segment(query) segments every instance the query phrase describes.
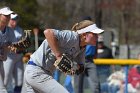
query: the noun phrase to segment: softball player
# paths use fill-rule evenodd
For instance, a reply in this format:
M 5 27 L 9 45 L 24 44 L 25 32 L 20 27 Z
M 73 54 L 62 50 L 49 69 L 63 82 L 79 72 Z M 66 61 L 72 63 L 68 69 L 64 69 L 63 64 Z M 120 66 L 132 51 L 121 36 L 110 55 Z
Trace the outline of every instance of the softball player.
M 10 14 L 14 12 L 12 11 L 7 7 L 3 7 L 5 8 L 1 8 L 0 11 L 0 93 L 7 93 L 7 92 L 5 88 L 3 80 L 4 80 L 4 74 L 3 61 L 5 61 L 7 57 L 8 48 L 7 45 L 13 42 L 14 33 L 13 35 L 12 30 L 12 28 L 11 30 L 8 26 L 7 28 L 8 21 L 9 23 Z
M 13 76 L 15 83 L 14 93 L 20 93 L 21 91 L 22 86 L 23 82 L 23 74 L 24 70 L 23 72 L 24 69 L 22 59 L 23 54 L 19 52 L 20 53 L 12 53 L 14 52 L 10 53 L 9 52 L 6 62 L 4 62 L 4 67 L 5 75 L 4 84 L 6 85 L 8 92 L 12 93 L 13 90 L 12 89 L 7 87 L 9 85 L 7 84 L 14 85 L 9 83 L 13 83 L 11 82 L 12 80 L 12 76 Z M 15 41 L 13 42 L 18 42 L 20 40 L 24 37 L 24 33 L 22 29 L 22 28 L 17 25 L 18 19 L 19 18 L 17 14 L 11 14 L 10 18 L 11 16 L 11 18 L 9 22 L 8 26 L 12 28 L 14 30 L 12 31 L 15 35 L 15 36 L 11 38 L 15 38 Z
M 84 61 L 85 63 L 85 51 L 84 49 L 87 44 L 96 45 L 97 34 L 101 33 L 105 30 L 102 30 L 96 27 L 96 23 L 95 25 L 92 21 L 85 20 L 83 21 L 75 24 L 73 28 L 76 31 L 65 30 L 61 31 L 53 29 L 46 29 L 44 32 L 46 38 L 42 43 L 38 49 L 32 54 L 30 59 L 26 67 L 25 72 L 25 80 L 27 87 L 27 93 L 68 93 L 68 91 L 54 79 L 52 75 L 55 68 L 54 64 L 55 60 L 60 60 L 62 56 L 63 53 L 67 53 L 68 54 L 79 64 L 83 64 Z M 80 72 L 83 72 L 83 68 L 82 71 Z M 81 68 L 78 69 L 81 70 Z

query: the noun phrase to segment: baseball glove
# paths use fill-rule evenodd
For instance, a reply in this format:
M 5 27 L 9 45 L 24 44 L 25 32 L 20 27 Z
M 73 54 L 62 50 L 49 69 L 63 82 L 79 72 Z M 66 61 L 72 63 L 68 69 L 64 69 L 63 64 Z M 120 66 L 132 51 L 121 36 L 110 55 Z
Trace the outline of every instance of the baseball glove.
M 19 41 L 15 43 L 12 43 L 11 47 L 10 45 L 11 51 L 13 51 L 17 53 L 21 53 L 25 51 L 26 49 L 26 48 L 30 47 L 31 43 L 28 33 L 24 38 Z
M 76 63 L 71 60 L 68 56 L 69 55 L 63 54 L 60 60 L 56 60 L 54 64 L 55 67 L 66 74 L 72 75 L 75 74 L 76 68 L 75 64 L 76 66 Z
M 12 46 L 20 49 L 21 48 L 28 48 L 29 47 L 31 43 L 29 37 L 28 36 L 24 38 L 18 42 L 17 43 L 13 43 Z

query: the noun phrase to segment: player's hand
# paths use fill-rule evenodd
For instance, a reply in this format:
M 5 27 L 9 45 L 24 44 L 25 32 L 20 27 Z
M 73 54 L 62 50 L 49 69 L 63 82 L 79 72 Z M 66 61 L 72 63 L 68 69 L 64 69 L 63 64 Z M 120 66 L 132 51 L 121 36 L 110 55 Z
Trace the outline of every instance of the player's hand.
M 85 70 L 84 64 L 78 64 L 78 68 L 75 73 L 76 74 L 78 75 L 84 72 Z
M 17 48 L 13 46 L 9 46 L 7 47 L 10 52 L 12 52 L 16 53 L 17 49 Z

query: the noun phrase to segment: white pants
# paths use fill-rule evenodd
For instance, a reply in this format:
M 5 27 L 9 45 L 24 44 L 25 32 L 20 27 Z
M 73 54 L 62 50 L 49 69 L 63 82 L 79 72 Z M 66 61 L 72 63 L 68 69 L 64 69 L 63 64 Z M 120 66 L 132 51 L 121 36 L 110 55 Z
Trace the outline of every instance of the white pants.
M 12 54 L 14 55 L 10 55 L 6 58 L 8 59 L 4 62 L 4 68 L 5 74 L 4 83 L 7 88 L 7 89 L 9 92 L 14 90 L 10 88 L 14 87 L 13 86 L 13 82 L 12 81 L 14 77 L 15 85 L 16 86 L 22 86 L 23 82 L 23 80 L 24 66 L 22 60 L 22 54 Z
M 6 89 L 4 85 L 4 72 L 3 63 L 4 62 L 0 61 L 0 93 L 7 93 Z
M 48 71 L 44 70 L 40 67 L 32 65 L 27 65 L 25 71 L 24 75 L 25 77 L 25 82 L 27 90 L 27 92 L 25 93 L 68 93 L 68 91 L 60 84 L 54 79 L 53 78 L 52 76 Z

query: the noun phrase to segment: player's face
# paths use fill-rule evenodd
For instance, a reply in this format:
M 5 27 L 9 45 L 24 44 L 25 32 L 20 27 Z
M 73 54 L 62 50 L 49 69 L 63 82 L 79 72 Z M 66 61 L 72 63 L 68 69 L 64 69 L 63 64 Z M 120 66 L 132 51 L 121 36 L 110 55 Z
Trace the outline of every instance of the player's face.
M 4 29 L 7 24 L 8 24 L 10 16 L 0 15 L 0 28 L 3 29 Z
M 86 38 L 85 42 L 88 44 L 92 45 L 96 45 L 97 40 L 98 36 L 98 35 L 90 32 L 86 34 Z
M 13 28 L 15 28 L 17 24 L 17 21 L 16 20 L 12 20 L 12 18 L 9 22 L 9 26 Z

